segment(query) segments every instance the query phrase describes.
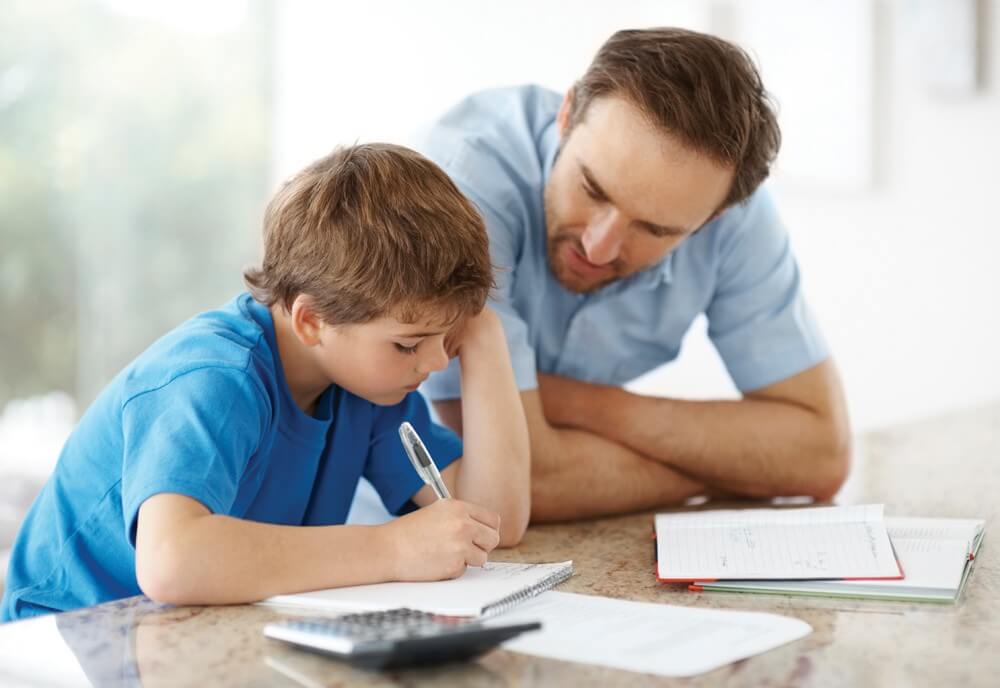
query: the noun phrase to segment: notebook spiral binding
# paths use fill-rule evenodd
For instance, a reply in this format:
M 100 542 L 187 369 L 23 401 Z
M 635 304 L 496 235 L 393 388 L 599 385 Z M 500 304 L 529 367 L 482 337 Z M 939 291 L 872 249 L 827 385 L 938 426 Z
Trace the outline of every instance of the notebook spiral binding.
M 508 611 L 515 606 L 560 584 L 572 576 L 574 571 L 571 564 L 552 573 L 535 584 L 499 600 L 485 607 L 482 613 L 482 617 L 492 617 Z

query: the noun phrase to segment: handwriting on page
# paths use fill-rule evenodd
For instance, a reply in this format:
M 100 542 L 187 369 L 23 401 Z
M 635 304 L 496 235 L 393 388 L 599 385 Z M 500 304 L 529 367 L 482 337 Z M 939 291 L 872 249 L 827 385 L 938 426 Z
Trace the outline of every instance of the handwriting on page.
M 773 514 L 750 513 L 749 518 L 737 511 L 684 515 L 698 518 L 664 519 L 658 523 L 658 547 L 665 578 L 797 578 L 874 577 L 895 575 L 899 572 L 879 513 L 876 522 L 865 521 L 866 514 L 861 506 L 840 510 L 835 508 Z

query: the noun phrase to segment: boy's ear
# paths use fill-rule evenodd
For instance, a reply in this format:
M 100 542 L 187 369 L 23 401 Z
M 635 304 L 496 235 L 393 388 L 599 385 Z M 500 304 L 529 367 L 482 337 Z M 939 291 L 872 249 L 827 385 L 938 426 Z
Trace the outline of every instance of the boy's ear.
M 317 346 L 320 342 L 320 333 L 323 323 L 321 318 L 316 311 L 312 300 L 308 295 L 298 294 L 292 304 L 290 318 L 292 329 L 298 339 L 306 346 Z

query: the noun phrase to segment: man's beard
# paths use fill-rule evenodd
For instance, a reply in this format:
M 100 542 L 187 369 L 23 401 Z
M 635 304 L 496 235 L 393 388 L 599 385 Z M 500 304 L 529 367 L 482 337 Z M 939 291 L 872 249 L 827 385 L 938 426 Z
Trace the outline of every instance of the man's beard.
M 563 261 L 560 254 L 562 245 L 568 243 L 582 256 L 587 256 L 581 242 L 576 236 L 565 233 L 561 233 L 547 238 L 547 259 L 549 267 L 556 279 L 567 289 L 575 293 L 584 294 L 591 293 L 623 277 L 620 261 L 614 261 L 608 266 L 612 268 L 612 272 L 608 277 L 592 282 L 583 282 Z
M 568 243 L 583 256 L 587 255 L 580 239 L 576 236 L 567 232 L 558 231 L 559 224 L 548 197 L 548 187 L 543 198 L 546 227 L 547 259 L 549 268 L 559 283 L 571 292 L 582 294 L 591 293 L 625 276 L 625 267 L 622 261 L 617 259 L 608 265 L 612 268 L 612 274 L 606 278 L 592 283 L 582 283 L 574 274 L 565 263 L 561 262 L 560 249 L 564 243 Z

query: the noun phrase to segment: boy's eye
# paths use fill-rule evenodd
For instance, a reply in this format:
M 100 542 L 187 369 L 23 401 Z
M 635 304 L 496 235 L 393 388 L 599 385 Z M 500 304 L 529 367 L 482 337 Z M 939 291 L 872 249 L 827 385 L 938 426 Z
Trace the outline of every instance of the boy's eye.
M 592 199 L 596 201 L 601 201 L 605 200 L 605 196 L 593 188 L 587 183 L 583 182 L 581 186 L 587 195 Z
M 402 344 L 398 343 L 394 343 L 396 349 L 402 353 L 411 354 L 415 353 L 417 349 L 417 345 L 411 346 L 406 346 Z

